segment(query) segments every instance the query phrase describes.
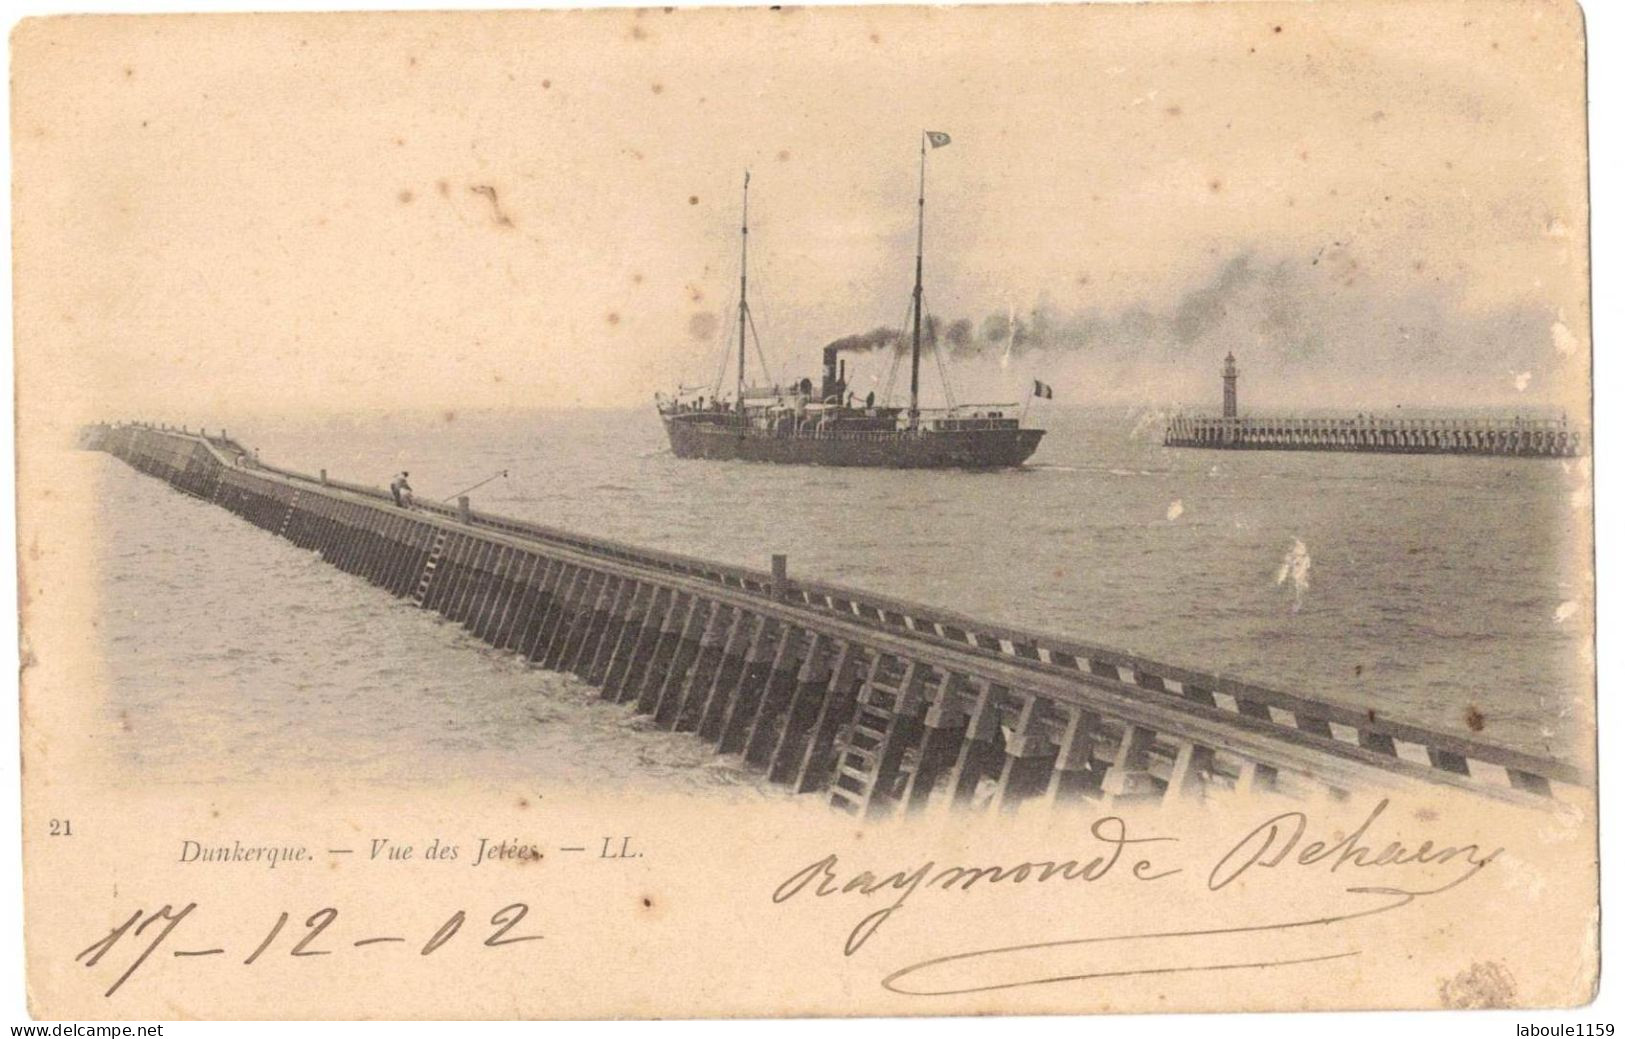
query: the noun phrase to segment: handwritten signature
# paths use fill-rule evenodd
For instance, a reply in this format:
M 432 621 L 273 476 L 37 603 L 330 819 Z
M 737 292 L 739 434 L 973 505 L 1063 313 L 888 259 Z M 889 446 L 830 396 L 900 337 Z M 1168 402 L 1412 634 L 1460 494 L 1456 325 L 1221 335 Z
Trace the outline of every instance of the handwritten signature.
M 1096 820 L 1089 829 L 1091 837 L 1105 847 L 1094 855 L 1063 860 L 1030 861 L 1010 866 L 940 866 L 933 860 L 911 870 L 900 870 L 880 876 L 865 870 L 842 883 L 836 870 L 840 857 L 832 853 L 795 872 L 776 889 L 771 899 L 781 905 L 816 883 L 814 897 L 856 894 L 867 896 L 891 889 L 899 892 L 895 901 L 863 918 L 848 935 L 844 953 L 849 956 L 858 951 L 882 925 L 921 889 L 968 891 L 984 880 L 987 884 L 1060 881 L 1094 883 L 1111 876 L 1132 846 L 1178 841 L 1172 837 L 1129 838 L 1126 821 L 1113 815 Z M 1129 870 L 1136 880 L 1155 881 L 1181 872 L 1180 868 L 1160 869 L 1145 856 L 1136 857 Z
M 1396 911 L 1464 884 L 1495 860 L 1504 849 L 1485 850 L 1476 844 L 1440 845 L 1429 839 L 1417 843 L 1368 841 L 1367 834 L 1389 806 L 1385 798 L 1346 836 L 1305 841 L 1311 822 L 1303 811 L 1282 812 L 1253 827 L 1214 862 L 1204 882 L 1208 892 L 1219 892 L 1250 872 L 1284 867 L 1369 870 L 1405 866 L 1459 866 L 1459 875 L 1433 887 L 1358 885 L 1344 888 L 1339 897 L 1352 897 L 1356 905 L 1301 917 L 1292 916 L 1256 924 L 1087 936 L 986 948 L 924 959 L 887 974 L 880 983 L 891 992 L 914 996 L 953 995 L 1126 976 L 1262 969 L 1348 958 L 1361 953 L 1350 945 L 1283 950 L 1281 936 L 1307 932 L 1340 940 L 1334 925 Z M 772 894 L 778 905 L 807 893 L 812 898 L 883 895 L 890 901 L 858 922 L 847 937 L 844 953 L 851 957 L 918 892 L 966 892 L 979 885 L 1066 882 L 1097 883 L 1116 873 L 1137 882 L 1157 882 L 1184 872 L 1167 861 L 1179 839 L 1171 836 L 1130 836 L 1126 820 L 1109 815 L 1093 822 L 1087 834 L 1095 846 L 1075 858 L 977 866 L 925 864 L 913 868 L 842 876 L 838 854 L 829 854 L 791 874 Z

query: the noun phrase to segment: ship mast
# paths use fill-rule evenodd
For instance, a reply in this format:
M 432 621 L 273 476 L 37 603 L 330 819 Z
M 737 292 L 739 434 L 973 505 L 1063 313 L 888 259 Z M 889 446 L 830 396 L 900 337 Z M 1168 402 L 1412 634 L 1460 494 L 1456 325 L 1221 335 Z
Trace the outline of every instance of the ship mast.
M 739 330 L 738 365 L 736 391 L 736 405 L 743 413 L 746 360 L 746 341 L 748 314 L 747 291 L 748 227 L 748 189 L 750 177 L 748 169 L 744 175 L 741 238 L 741 281 L 739 311 Z
M 919 416 L 919 375 L 921 340 L 923 283 L 923 233 L 926 144 L 927 140 L 926 134 L 922 132 L 920 144 L 920 178 L 919 185 L 916 272 L 916 281 L 913 293 L 913 308 L 914 312 L 912 346 L 909 422 L 910 429 L 917 428 Z

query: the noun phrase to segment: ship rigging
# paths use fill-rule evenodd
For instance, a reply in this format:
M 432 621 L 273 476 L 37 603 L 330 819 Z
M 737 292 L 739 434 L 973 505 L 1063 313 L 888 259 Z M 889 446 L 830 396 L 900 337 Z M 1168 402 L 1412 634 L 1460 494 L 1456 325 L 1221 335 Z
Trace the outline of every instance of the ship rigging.
M 719 396 L 730 350 L 726 351 L 709 399 L 685 387 L 672 397 L 657 396 L 657 407 L 675 455 L 684 458 L 737 459 L 779 463 L 908 468 L 999 468 L 1021 465 L 1036 449 L 1045 431 L 1025 426 L 1015 404 L 956 404 L 939 347 L 932 343 L 948 406 L 923 410 L 920 403 L 920 363 L 926 322 L 923 281 L 926 156 L 951 142 L 948 134 L 926 130 L 921 136 L 915 274 L 910 306 L 910 383 L 907 409 L 891 406 L 889 398 L 901 354 L 890 341 L 893 363 L 882 402 L 877 405 L 872 392 L 856 407 L 848 387 L 842 350 L 851 348 L 849 337 L 824 347 L 822 378 L 816 395 L 810 378 L 782 387 L 769 372 L 749 302 L 749 172 L 745 172 L 742 201 L 740 283 L 734 394 L 730 401 Z M 756 387 L 747 386 L 747 339 L 754 342 L 768 384 Z

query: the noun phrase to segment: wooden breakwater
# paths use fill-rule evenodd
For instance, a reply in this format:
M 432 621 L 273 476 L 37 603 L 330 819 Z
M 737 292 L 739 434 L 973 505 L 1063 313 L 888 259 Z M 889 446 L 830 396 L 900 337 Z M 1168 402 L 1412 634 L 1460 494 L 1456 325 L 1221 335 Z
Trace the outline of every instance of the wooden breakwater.
M 1230 449 L 1336 451 L 1424 454 L 1486 455 L 1534 458 L 1562 458 L 1578 456 L 1583 450 L 1583 437 L 1564 420 L 1519 418 L 1237 417 L 1178 415 L 1167 421 L 1164 444 L 1171 447 Z
M 867 818 L 943 804 L 1005 811 L 1078 801 L 1106 804 L 1193 799 L 1267 790 L 1293 798 L 1434 783 L 1511 801 L 1545 804 L 1568 799 L 1590 779 L 1569 765 L 1338 705 L 1173 666 L 1058 637 L 989 624 L 950 611 L 789 576 L 780 556 L 768 573 L 637 547 L 471 510 L 428 504 L 402 510 L 381 490 L 262 465 L 229 438 L 145 425 L 123 424 L 89 427 L 82 440 L 190 495 L 212 502 L 366 580 L 544 668 L 575 674 L 614 703 L 631 705 L 666 729 L 688 732 L 783 783 Z

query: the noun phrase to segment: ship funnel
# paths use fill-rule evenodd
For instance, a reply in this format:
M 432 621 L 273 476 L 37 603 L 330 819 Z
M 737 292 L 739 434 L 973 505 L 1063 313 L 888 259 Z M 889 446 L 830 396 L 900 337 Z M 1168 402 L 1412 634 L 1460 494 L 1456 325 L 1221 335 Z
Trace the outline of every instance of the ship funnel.
M 823 401 L 838 400 L 844 396 L 845 387 L 844 374 L 844 362 L 838 359 L 842 344 L 836 343 L 825 347 L 823 351 L 823 367 L 821 391 L 819 399 Z

